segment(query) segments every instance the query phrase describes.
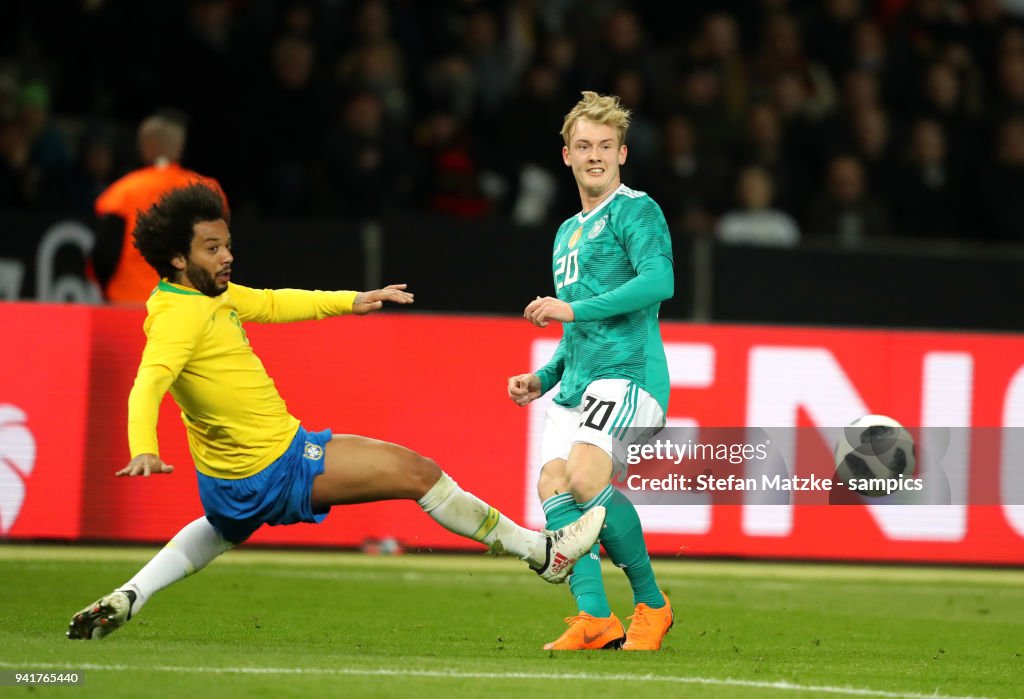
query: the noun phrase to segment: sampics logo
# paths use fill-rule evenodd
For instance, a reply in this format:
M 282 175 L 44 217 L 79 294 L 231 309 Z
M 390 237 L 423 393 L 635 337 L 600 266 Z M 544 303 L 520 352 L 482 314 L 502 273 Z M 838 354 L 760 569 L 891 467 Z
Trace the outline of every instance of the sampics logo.
M 0 535 L 5 534 L 10 530 L 20 513 L 26 492 L 26 480 L 33 470 L 36 456 L 36 445 L 34 437 L 26 424 L 27 420 L 24 412 L 16 406 L 8 404 L 0 404 Z

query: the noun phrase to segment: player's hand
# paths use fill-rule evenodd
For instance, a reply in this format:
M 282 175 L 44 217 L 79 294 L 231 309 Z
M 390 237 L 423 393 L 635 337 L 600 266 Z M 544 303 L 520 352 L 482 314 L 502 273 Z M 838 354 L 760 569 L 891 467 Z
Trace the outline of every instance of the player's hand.
M 521 407 L 525 406 L 541 396 L 541 380 L 534 374 L 522 374 L 508 378 L 508 394 L 511 400 Z
M 538 297 L 525 308 L 524 317 L 538 327 L 546 327 L 549 321 L 574 322 L 574 312 L 570 304 L 553 297 Z
M 355 298 L 352 312 L 356 315 L 364 315 L 382 308 L 384 302 L 389 302 L 403 304 L 410 304 L 414 302 L 414 295 L 410 292 L 405 291 L 407 284 L 394 284 L 378 290 L 360 292 Z
M 173 472 L 174 468 L 172 465 L 164 463 L 159 456 L 152 454 L 140 454 L 131 460 L 127 466 L 115 473 L 117 477 L 126 476 L 137 476 L 141 475 L 147 477 L 153 474 L 168 474 Z

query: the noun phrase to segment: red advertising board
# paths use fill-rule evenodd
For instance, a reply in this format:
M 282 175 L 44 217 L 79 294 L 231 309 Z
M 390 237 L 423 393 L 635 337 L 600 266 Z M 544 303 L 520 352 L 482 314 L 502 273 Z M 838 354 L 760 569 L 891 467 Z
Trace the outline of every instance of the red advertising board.
M 274 326 L 247 325 L 248 335 L 293 413 L 311 428 L 361 434 L 406 445 L 436 460 L 462 485 L 514 518 L 541 525 L 533 487 L 538 469 L 537 440 L 547 399 L 519 409 L 505 397 L 506 376 L 538 367 L 558 341 L 558 328 L 538 330 L 521 320 L 396 313 Z M 127 461 L 126 401 L 142 346 L 142 310 L 0 303 L 0 536 L 16 539 L 44 538 L 162 542 L 202 512 L 179 413 L 168 396 L 163 405 L 159 432 L 162 456 L 178 468 L 171 476 L 119 479 L 112 474 Z M 831 460 L 828 430 L 869 412 L 892 415 L 908 426 L 967 428 L 1024 427 L 1024 336 L 706 325 L 664 323 L 663 328 L 672 379 L 669 423 L 695 430 L 713 426 L 797 428 L 800 435 L 785 458 L 799 471 L 810 461 Z M 1024 564 L 1024 496 L 1013 490 L 1018 455 L 1011 439 L 995 445 L 977 440 L 946 459 L 967 490 L 986 487 L 998 497 L 969 504 L 912 507 L 770 505 L 705 498 L 680 506 L 649 505 L 641 508 L 652 553 L 666 555 Z M 337 508 L 322 525 L 264 528 L 252 538 L 257 543 L 355 546 L 370 538 L 396 537 L 407 546 L 441 549 L 477 547 L 441 529 L 408 501 Z M 26 433 L 35 447 L 28 459 Z
M 0 536 L 74 539 L 80 536 L 80 515 L 86 426 L 83 420 L 90 402 L 90 346 L 92 311 L 89 307 L 23 304 L 0 304 Z

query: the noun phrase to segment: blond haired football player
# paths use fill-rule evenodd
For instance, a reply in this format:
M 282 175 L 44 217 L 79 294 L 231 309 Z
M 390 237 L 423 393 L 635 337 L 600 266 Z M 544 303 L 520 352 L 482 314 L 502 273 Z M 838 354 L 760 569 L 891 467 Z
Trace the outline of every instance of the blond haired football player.
M 323 521 L 332 506 L 389 499 L 411 499 L 442 526 L 501 552 L 520 557 L 549 582 L 562 582 L 576 559 L 591 549 L 603 521 L 603 510 L 555 532 L 543 533 L 526 530 L 460 487 L 431 460 L 401 446 L 354 435 L 332 435 L 331 430 L 309 431 L 292 416 L 246 337 L 244 322 L 291 322 L 347 314 L 363 315 L 380 309 L 384 303 L 410 304 L 414 299 L 402 284 L 371 291 L 257 290 L 231 282 L 233 258 L 228 218 L 219 194 L 201 183 L 171 191 L 139 218 L 134 234 L 138 250 L 162 277 L 147 303 L 146 344 L 128 403 L 128 432 L 131 461 L 115 475 L 129 477 L 171 473 L 173 469 L 161 459 L 157 436 L 159 405 L 168 390 L 181 408 L 205 515 L 185 526 L 155 557 L 124 585 L 74 615 L 66 635 L 73 639 L 101 638 L 130 620 L 156 592 L 204 567 L 223 552 L 244 541 L 261 526 Z
M 672 607 L 656 583 L 636 509 L 610 482 L 627 467 L 620 457 L 628 443 L 645 440 L 664 426 L 669 394 L 667 365 L 658 322 L 659 303 L 672 297 L 674 281 L 671 241 L 665 217 L 652 198 L 621 183 L 620 169 L 627 157 L 626 137 L 630 115 L 617 98 L 588 91 L 564 118 L 562 161 L 572 170 L 580 194 L 581 211 L 564 222 L 556 233 L 552 255 L 555 295 L 536 299 L 527 305 L 523 316 L 540 328 L 552 321 L 563 323 L 563 336 L 551 360 L 537 371 L 508 378 L 508 395 L 522 407 L 559 384 L 560 389 L 546 417 L 541 450 L 542 469 L 538 489 L 549 527 L 565 526 L 602 505 L 608 510 L 600 541 L 613 562 L 623 569 L 632 586 L 635 608 L 628 631 L 611 611 L 601 578 L 599 547 L 578 562 L 569 580 L 579 613 L 566 619 L 569 628 L 545 649 L 578 650 L 622 647 L 627 650 L 657 650 L 674 621 Z

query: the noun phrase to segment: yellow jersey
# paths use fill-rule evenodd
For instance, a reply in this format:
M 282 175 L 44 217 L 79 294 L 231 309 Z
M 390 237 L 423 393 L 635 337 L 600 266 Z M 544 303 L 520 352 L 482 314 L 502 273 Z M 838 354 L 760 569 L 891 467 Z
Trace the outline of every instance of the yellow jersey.
M 147 339 L 128 405 L 128 438 L 132 458 L 144 453 L 158 454 L 157 425 L 160 402 L 168 389 L 181 410 L 195 467 L 202 473 L 216 478 L 237 479 L 256 474 L 283 454 L 297 431 L 300 422 L 291 415 L 263 365 L 250 346 L 242 323 L 248 321 L 279 323 L 315 319 L 350 313 L 358 291 L 258 290 L 231 283 L 225 293 L 213 298 L 187 287 L 161 280 L 147 302 L 148 314 L 143 326 Z

